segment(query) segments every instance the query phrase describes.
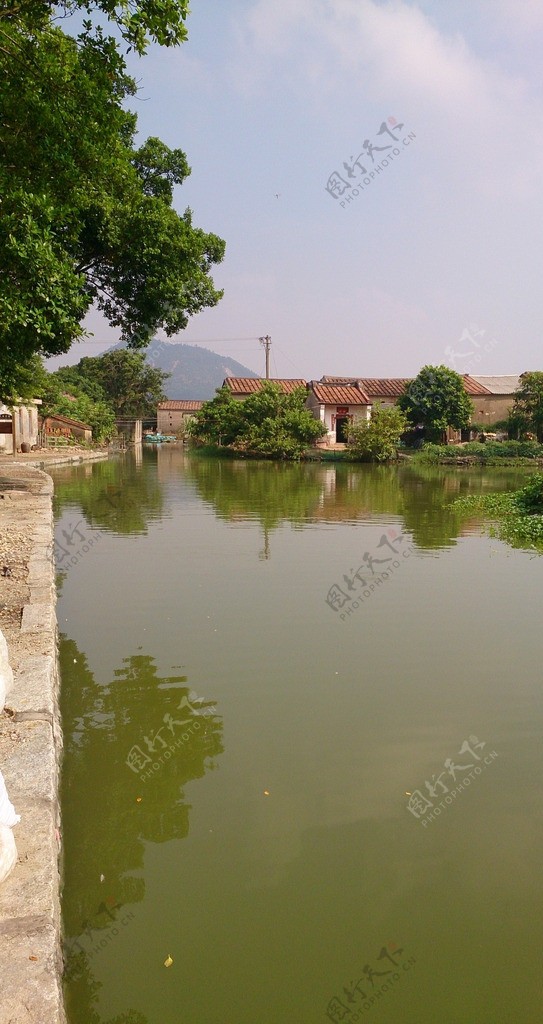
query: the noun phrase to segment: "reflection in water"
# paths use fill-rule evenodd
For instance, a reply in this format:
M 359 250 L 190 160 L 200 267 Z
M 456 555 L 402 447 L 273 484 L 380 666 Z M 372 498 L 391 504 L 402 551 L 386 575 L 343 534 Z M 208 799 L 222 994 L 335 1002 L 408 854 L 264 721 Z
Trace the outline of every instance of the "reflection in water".
M 145 842 L 160 843 L 188 836 L 190 805 L 185 801 L 184 786 L 216 767 L 216 758 L 222 751 L 222 727 L 212 702 L 200 699 L 187 688 L 185 676 L 158 677 L 153 659 L 140 653 L 126 658 L 107 687 L 98 685 L 88 667 L 86 659 L 72 640 L 61 638 L 60 661 L 63 685 L 62 707 L 66 766 L 62 782 L 65 899 L 64 904 L 65 955 L 68 981 L 68 1001 L 88 1010 L 87 1021 L 99 1020 L 91 1015 L 97 989 L 91 971 L 92 960 L 114 941 L 120 929 L 129 927 L 146 892 L 142 874 Z M 116 1017 L 115 1024 L 144 1023 L 141 1015 Z M 89 812 L 95 799 L 100 804 L 97 815 Z M 83 802 L 88 800 L 89 813 L 81 813 Z
M 149 520 L 161 518 L 165 515 L 162 488 L 157 480 L 154 463 L 144 459 L 137 476 L 133 471 L 133 464 L 138 465 L 141 456 L 132 452 L 128 456 L 99 462 L 91 466 L 86 465 L 55 470 L 55 511 L 59 515 L 66 506 L 74 504 L 80 507 L 90 526 L 123 535 L 146 534 Z M 94 471 L 89 475 L 89 468 Z
M 212 506 L 217 516 L 232 523 L 257 519 L 263 528 L 263 543 L 259 558 L 270 559 L 270 532 L 286 522 L 296 527 L 308 522 L 353 523 L 370 520 L 376 516 L 391 515 L 399 517 L 419 548 L 436 549 L 451 546 L 461 533 L 463 518 L 449 507 L 456 497 L 515 488 L 525 477 L 524 470 L 484 468 L 464 472 L 455 468 L 408 464 L 377 466 L 342 463 L 330 464 L 289 464 L 204 458 L 179 452 L 179 466 L 196 484 L 203 501 Z M 174 472 L 176 452 L 167 454 L 169 470 Z

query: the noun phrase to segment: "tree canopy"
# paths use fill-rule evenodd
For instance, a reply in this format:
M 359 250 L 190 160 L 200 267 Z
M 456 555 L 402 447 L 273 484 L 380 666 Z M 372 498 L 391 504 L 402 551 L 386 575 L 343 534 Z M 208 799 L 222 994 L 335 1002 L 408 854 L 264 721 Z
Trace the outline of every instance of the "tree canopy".
M 418 375 L 407 385 L 404 393 L 399 397 L 397 405 L 405 414 L 411 426 L 423 425 L 428 440 L 441 440 L 447 428 L 463 429 L 469 426 L 473 408 L 471 401 L 465 390 L 463 379 L 457 372 L 444 365 L 434 366 L 427 365 L 421 369 Z
M 511 412 L 511 421 L 517 425 L 522 432 L 533 431 L 539 442 L 543 442 L 543 371 L 526 371 L 521 376 Z
M 172 205 L 174 189 L 191 173 L 184 153 L 153 138 L 135 147 L 136 117 L 125 105 L 137 89 L 115 40 L 87 21 L 77 39 L 65 34 L 52 20 L 48 3 L 22 1 L 0 5 L 0 200 L 0 394 L 9 395 L 17 390 L 20 370 L 37 354 L 48 356 L 67 352 L 73 341 L 83 336 L 82 320 L 94 303 L 130 347 L 144 347 L 160 326 L 169 337 L 185 327 L 190 316 L 218 302 L 223 292 L 215 289 L 209 270 L 224 257 L 224 241 L 194 226 L 190 209 L 179 215 Z M 103 3 L 80 6 L 104 12 L 119 23 L 126 39 L 141 49 L 147 36 L 168 43 L 179 41 L 186 8 L 184 0 L 147 0 L 139 5 Z
M 219 389 L 214 399 L 205 403 L 190 427 L 190 434 L 202 443 L 232 448 L 237 451 L 244 451 L 268 457 L 299 458 L 303 451 L 325 432 L 324 428 L 305 407 L 307 394 L 304 388 L 299 388 L 290 394 L 285 394 L 275 382 L 265 381 L 260 390 L 242 401 L 234 399 L 227 387 Z
M 382 462 L 396 458 L 401 435 L 405 432 L 407 425 L 407 417 L 397 406 L 387 407 L 377 404 L 372 407 L 371 419 L 367 421 L 359 420 L 352 425 L 349 431 L 348 449 L 357 460 Z

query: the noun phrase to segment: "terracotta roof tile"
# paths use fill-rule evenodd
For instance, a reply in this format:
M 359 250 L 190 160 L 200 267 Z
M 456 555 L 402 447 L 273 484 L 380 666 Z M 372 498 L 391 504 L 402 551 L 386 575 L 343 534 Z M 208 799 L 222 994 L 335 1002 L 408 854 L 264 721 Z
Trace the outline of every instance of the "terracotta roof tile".
M 233 395 L 247 395 L 259 392 L 266 380 L 262 378 L 250 378 L 228 377 L 224 380 L 223 386 L 227 386 L 231 390 Z M 302 379 L 271 379 L 269 383 L 274 383 L 279 385 L 284 394 L 289 394 L 301 387 L 306 388 L 306 381 Z
M 370 401 L 367 395 L 358 384 L 357 382 L 351 383 L 324 384 L 313 380 L 310 384 L 310 388 L 320 404 L 335 405 L 371 405 Z
M 202 408 L 203 400 L 169 400 L 158 404 L 158 410 L 163 411 L 198 411 Z

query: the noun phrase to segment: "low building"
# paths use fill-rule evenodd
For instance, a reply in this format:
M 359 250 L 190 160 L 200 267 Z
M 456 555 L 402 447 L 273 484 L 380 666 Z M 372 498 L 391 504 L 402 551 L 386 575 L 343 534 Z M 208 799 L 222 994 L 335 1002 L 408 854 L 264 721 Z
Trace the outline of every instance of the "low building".
M 305 380 L 301 379 L 271 379 L 268 381 L 264 378 L 252 378 L 226 377 L 223 383 L 223 387 L 227 387 L 230 391 L 233 397 L 237 399 L 244 399 L 259 392 L 265 383 L 273 383 L 278 385 L 284 394 L 290 394 L 298 388 L 307 388 L 307 384 Z
M 313 414 L 326 428 L 327 433 L 318 444 L 325 444 L 329 446 L 347 443 L 350 425 L 358 420 L 369 421 L 371 414 L 371 401 L 357 380 L 350 383 L 323 383 L 319 381 L 311 381 L 308 385 L 307 407 Z
M 38 446 L 39 438 L 38 407 L 43 403 L 38 399 L 24 401 L 19 400 L 10 405 L 0 403 L 0 453 L 7 454 L 13 454 L 18 451 L 29 450 Z
M 478 396 L 474 401 L 474 407 L 473 422 L 486 427 L 491 427 L 498 422 L 506 420 L 514 405 L 515 395 L 519 385 L 519 375 L 501 375 L 487 376 L 475 375 L 471 378 L 484 387 L 486 393 Z
M 48 439 L 63 438 L 67 440 L 71 438 L 87 441 L 92 441 L 92 427 L 80 421 L 77 421 L 65 416 L 56 414 L 52 414 L 45 416 L 42 422 L 42 429 Z
M 172 435 L 185 431 L 188 423 L 202 407 L 204 403 L 202 400 L 168 400 L 158 404 L 157 413 L 157 432 L 166 435 Z

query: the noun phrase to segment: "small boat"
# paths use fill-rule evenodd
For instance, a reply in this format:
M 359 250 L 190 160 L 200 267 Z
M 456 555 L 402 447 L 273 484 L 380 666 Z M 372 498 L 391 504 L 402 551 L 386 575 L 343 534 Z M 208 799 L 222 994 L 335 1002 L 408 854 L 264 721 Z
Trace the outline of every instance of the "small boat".
M 148 433 L 143 436 L 143 441 L 146 443 L 168 443 L 177 441 L 177 437 L 174 435 L 166 435 L 156 432 L 158 433 Z

